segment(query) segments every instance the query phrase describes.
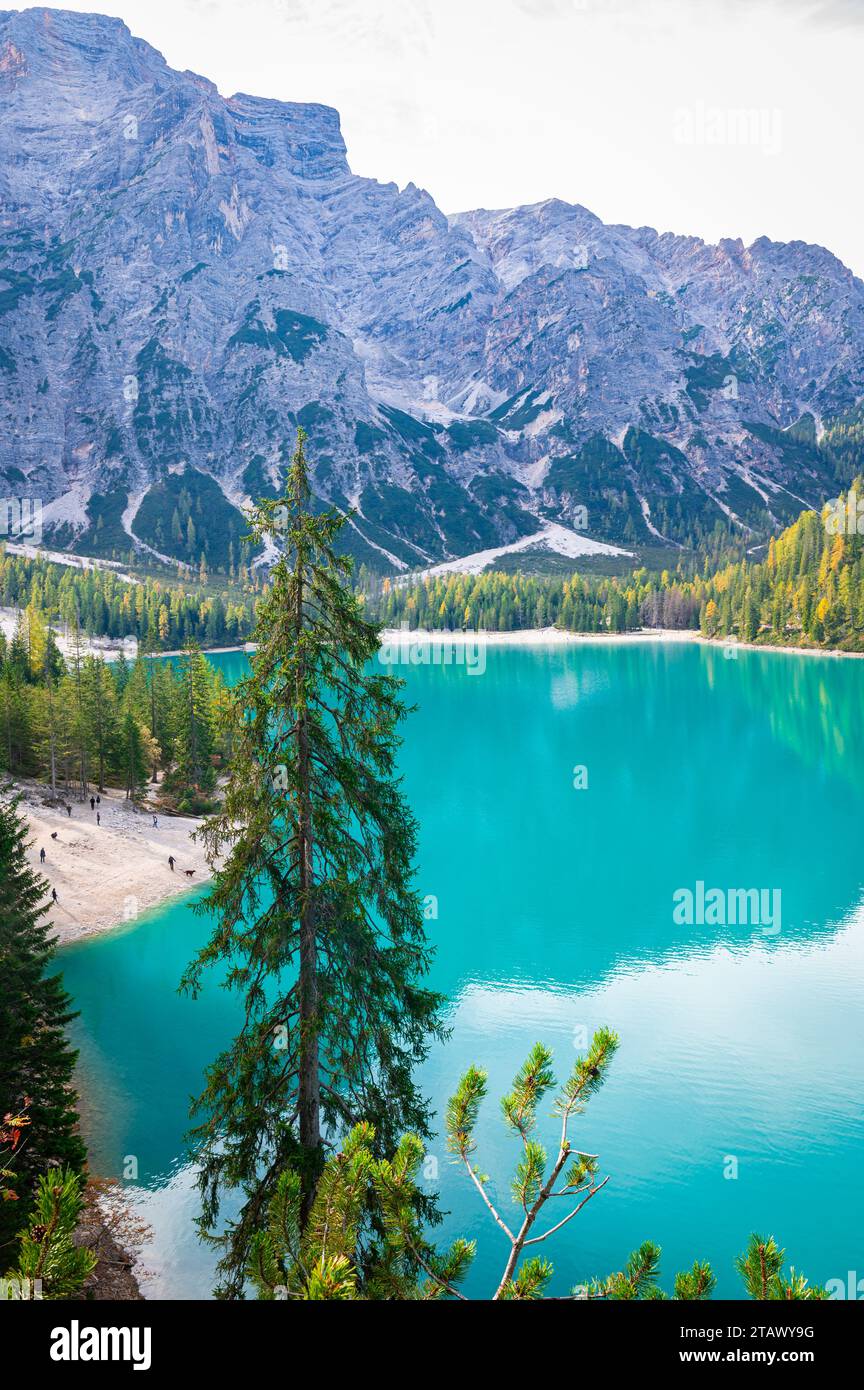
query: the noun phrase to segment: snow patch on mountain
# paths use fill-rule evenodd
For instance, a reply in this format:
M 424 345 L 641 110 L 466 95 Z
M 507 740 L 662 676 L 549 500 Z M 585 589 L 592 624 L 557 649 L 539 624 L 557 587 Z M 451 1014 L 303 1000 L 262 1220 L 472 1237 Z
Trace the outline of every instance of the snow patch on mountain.
M 75 528 L 80 548 L 98 541 L 94 495 L 126 495 L 122 527 L 135 544 L 134 518 L 148 487 L 186 467 L 207 475 L 240 500 L 285 471 L 298 424 L 305 428 L 315 495 L 363 504 L 365 544 L 389 566 L 415 552 L 437 559 L 510 547 L 548 522 L 565 526 L 579 504 L 588 508 L 593 534 L 615 547 L 707 535 L 738 506 L 767 533 L 776 521 L 759 496 L 725 499 L 729 475 L 741 467 L 812 505 L 839 491 L 834 466 L 812 441 L 785 433 L 809 412 L 820 432 L 864 397 L 864 284 L 824 248 L 758 239 L 751 247 L 604 223 L 584 207 L 553 199 L 524 207 L 445 216 L 424 190 L 353 175 L 336 113 L 329 107 L 236 95 L 226 101 L 206 78 L 170 69 L 157 52 L 106 16 L 34 9 L 0 12 L 0 54 L 8 54 L 0 102 L 0 492 L 8 497 L 40 497 L 51 528 Z
M 601 555 L 631 557 L 633 552 L 592 539 L 558 524 L 549 524 L 540 531 L 511 544 L 485 550 L 431 567 L 421 572 L 419 577 L 432 577 L 445 574 L 478 574 L 504 556 L 534 552 L 546 552 L 574 559 Z

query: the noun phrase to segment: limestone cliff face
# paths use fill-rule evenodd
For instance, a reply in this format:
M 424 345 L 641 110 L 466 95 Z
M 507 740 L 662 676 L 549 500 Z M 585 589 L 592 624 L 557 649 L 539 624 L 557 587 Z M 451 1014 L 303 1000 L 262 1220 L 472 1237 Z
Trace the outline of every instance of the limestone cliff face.
M 55 542 L 98 551 L 142 541 L 164 554 L 187 558 L 171 512 L 179 492 L 195 499 L 199 546 L 241 500 L 276 484 L 299 422 L 308 429 L 318 495 L 357 511 L 352 535 L 358 555 L 381 566 L 412 566 L 511 542 L 587 507 L 589 534 L 613 541 L 679 540 L 730 516 L 760 532 L 837 488 L 817 440 L 823 424 L 855 407 L 864 393 L 864 286 L 829 251 L 799 243 L 720 243 L 604 224 L 584 208 L 555 201 L 504 212 L 477 211 L 447 219 L 423 190 L 355 177 L 349 169 L 336 111 L 236 94 L 226 101 L 204 77 L 174 71 L 118 20 L 37 9 L 0 13 L 0 470 L 6 495 L 41 498 Z

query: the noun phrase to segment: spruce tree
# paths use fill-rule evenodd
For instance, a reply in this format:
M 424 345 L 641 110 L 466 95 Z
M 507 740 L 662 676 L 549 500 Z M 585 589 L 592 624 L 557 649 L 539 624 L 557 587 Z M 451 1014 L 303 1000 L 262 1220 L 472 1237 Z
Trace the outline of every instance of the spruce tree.
M 34 1179 L 51 1164 L 63 1164 L 80 1172 L 86 1153 L 76 1130 L 75 1096 L 70 1087 L 76 1054 L 70 1047 L 64 1030 L 75 1015 L 70 1011 L 70 1000 L 54 967 L 54 947 L 48 934 L 45 882 L 28 865 L 26 855 L 27 829 L 17 810 L 17 799 L 0 800 L 0 1066 L 0 1115 L 18 1113 L 29 1099 L 27 1134 L 17 1153 L 15 1167 L 17 1201 L 0 1202 L 0 1267 L 10 1254 L 9 1242 L 26 1221 L 34 1198 Z
M 35 719 L 37 746 L 41 762 L 46 771 L 51 789 L 52 801 L 57 799 L 57 779 L 59 748 L 59 733 L 61 726 L 58 689 L 55 678 L 47 673 L 42 688 L 38 691 L 33 707 Z
M 103 658 L 88 656 L 84 659 L 82 679 L 83 702 L 82 707 L 83 724 L 90 758 L 90 764 L 99 792 L 104 792 L 107 767 L 116 761 L 119 736 L 119 724 L 117 706 L 117 693 L 114 679 Z
M 240 1296 L 251 1235 L 263 1219 L 279 1174 L 290 1159 L 303 1177 L 302 1219 L 307 1219 L 326 1149 L 361 1121 L 374 1126 L 378 1153 L 391 1154 L 404 1129 L 427 1132 L 428 1110 L 412 1081 L 412 1069 L 426 1054 L 430 1037 L 440 1033 L 438 996 L 420 986 L 430 962 L 420 901 L 411 883 L 416 829 L 395 772 L 399 725 L 405 714 L 400 681 L 369 665 L 378 654 L 379 628 L 364 620 L 360 604 L 347 587 L 351 562 L 335 550 L 345 517 L 313 507 L 301 430 L 282 500 L 260 502 L 251 519 L 255 539 L 285 545 L 260 605 L 251 674 L 234 689 L 233 765 L 221 812 L 206 822 L 202 834 L 215 878 L 199 909 L 215 915 L 216 929 L 184 977 L 184 987 L 196 993 L 208 966 L 226 963 L 228 985 L 242 995 L 246 1019 L 240 1035 L 209 1069 L 206 1089 L 198 1101 L 203 1230 L 214 1226 L 223 1192 L 240 1187 L 246 1200 L 223 1238 L 222 1294 Z
M 19 773 L 28 774 L 34 770 L 33 747 L 33 731 L 31 725 L 30 711 L 23 682 L 15 675 L 15 669 L 11 657 L 0 679 L 0 765 L 13 774 Z
M 137 803 L 144 796 L 147 786 L 149 765 L 148 760 L 148 749 L 150 742 L 147 734 L 131 712 L 126 713 L 122 721 L 120 741 L 122 766 L 126 799 Z
M 88 733 L 85 709 L 84 671 L 86 655 L 86 642 L 80 619 L 80 614 L 76 603 L 73 621 L 69 635 L 69 677 L 67 688 L 72 697 L 71 706 L 74 712 L 74 721 L 72 727 L 72 750 L 75 755 L 82 799 L 86 799 L 89 773 L 88 756 Z
M 171 664 L 156 662 L 150 654 L 139 653 L 131 669 L 123 694 L 122 705 L 123 711 L 133 713 L 137 722 L 148 729 L 153 740 L 160 750 L 160 760 L 163 765 L 171 761 L 173 753 L 173 731 L 170 726 L 170 709 L 173 684 Z M 158 780 L 159 760 L 151 765 L 150 775 L 153 782 Z
M 205 659 L 196 643 L 190 643 L 185 653 L 176 712 L 176 763 L 171 782 L 179 788 L 209 790 L 215 781 L 212 760 L 214 743 L 212 679 Z

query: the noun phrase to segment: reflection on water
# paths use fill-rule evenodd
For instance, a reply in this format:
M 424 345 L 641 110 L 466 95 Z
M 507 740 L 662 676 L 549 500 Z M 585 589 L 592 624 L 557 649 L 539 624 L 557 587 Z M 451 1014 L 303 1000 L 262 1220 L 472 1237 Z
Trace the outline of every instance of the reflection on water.
M 556 1289 L 618 1266 L 630 1249 L 648 1236 L 663 1244 L 666 1275 L 699 1255 L 715 1262 L 723 1295 L 739 1295 L 730 1263 L 752 1229 L 773 1230 L 811 1279 L 842 1278 L 858 1257 L 851 1233 L 862 1230 L 860 1086 L 864 1033 L 860 1026 L 863 876 L 860 856 L 864 666 L 856 662 L 743 652 L 735 662 L 703 647 L 580 645 L 564 649 L 490 650 L 483 679 L 453 667 L 408 668 L 409 696 L 419 704 L 402 758 L 408 792 L 421 824 L 418 888 L 439 898 L 439 920 L 429 924 L 438 951 L 432 984 L 449 995 L 453 1037 L 429 1058 L 422 1080 L 439 1113 L 462 1068 L 476 1060 L 490 1072 L 490 1096 L 479 1130 L 481 1163 L 505 1198 L 515 1149 L 498 1122 L 497 1101 L 533 1040 L 552 1044 L 563 1075 L 582 1031 L 606 1022 L 622 1035 L 610 1082 L 574 1131 L 574 1142 L 599 1154 L 613 1181 L 548 1250 L 561 1273 Z M 118 1175 L 128 1154 L 138 1158 L 140 1207 L 157 1232 L 147 1259 L 155 1289 L 179 1297 L 206 1296 L 213 1257 L 194 1238 L 196 1199 L 183 1148 L 188 1097 L 200 1089 L 202 1069 L 237 1026 L 237 1007 L 215 984 L 196 1002 L 175 995 L 181 970 L 207 929 L 184 901 L 128 932 L 67 949 L 63 968 L 78 1003 L 84 1122 L 95 1170 Z M 721 887 L 764 887 L 782 890 L 783 931 L 771 938 L 750 927 L 673 926 L 672 893 L 699 881 Z M 501 1268 L 501 1240 L 435 1139 L 446 1234 L 476 1235 L 480 1248 L 471 1288 L 483 1294 Z M 581 763 L 589 770 L 589 790 L 575 792 L 571 770 Z M 243 658 L 221 657 L 222 668 L 236 676 Z M 728 1156 L 738 1159 L 738 1179 L 723 1177 Z

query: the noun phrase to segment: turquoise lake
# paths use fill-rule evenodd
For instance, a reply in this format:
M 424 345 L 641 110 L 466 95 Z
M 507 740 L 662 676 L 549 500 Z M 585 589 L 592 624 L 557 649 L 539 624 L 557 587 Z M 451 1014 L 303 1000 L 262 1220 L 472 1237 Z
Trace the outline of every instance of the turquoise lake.
M 587 1033 L 606 1023 L 622 1038 L 606 1087 L 570 1129 L 573 1145 L 598 1154 L 610 1184 L 541 1251 L 556 1267 L 555 1293 L 616 1268 L 647 1237 L 663 1246 L 663 1285 L 697 1257 L 712 1261 L 722 1297 L 742 1296 L 732 1262 L 752 1231 L 774 1235 L 813 1283 L 864 1272 L 862 957 L 864 953 L 864 666 L 857 661 L 744 651 L 729 661 L 721 650 L 694 644 L 581 644 L 489 650 L 482 676 L 452 664 L 398 668 L 418 709 L 408 722 L 402 760 L 406 790 L 421 826 L 417 889 L 437 899 L 438 916 L 427 924 L 437 952 L 432 984 L 448 996 L 452 1038 L 432 1054 L 420 1078 L 439 1115 L 462 1070 L 472 1061 L 488 1069 L 491 1089 L 479 1124 L 479 1163 L 505 1207 L 517 1147 L 499 1120 L 498 1100 L 535 1039 L 549 1043 L 563 1078 Z M 138 1181 L 127 1184 L 155 1233 L 144 1255 L 148 1296 L 208 1297 L 214 1256 L 198 1243 L 192 1224 L 198 1201 L 183 1148 L 189 1097 L 200 1089 L 203 1067 L 233 1034 L 237 1008 L 215 982 L 197 1002 L 176 995 L 180 973 L 208 930 L 186 898 L 121 931 L 63 950 L 60 961 L 76 1005 L 83 1121 L 95 1172 L 120 1176 L 129 1154 L 138 1162 Z M 467 1290 L 480 1297 L 495 1290 L 507 1245 L 438 1137 L 428 1145 L 446 1219 L 440 1235 L 476 1237 L 479 1249 Z M 708 888 L 763 888 L 782 892 L 780 931 L 760 925 L 676 925 L 672 894 L 700 882 Z M 228 675 L 238 674 L 243 657 L 216 657 Z M 588 789 L 574 789 L 575 767 L 587 767 Z M 555 1122 L 544 1119 L 543 1134 L 552 1145 Z

